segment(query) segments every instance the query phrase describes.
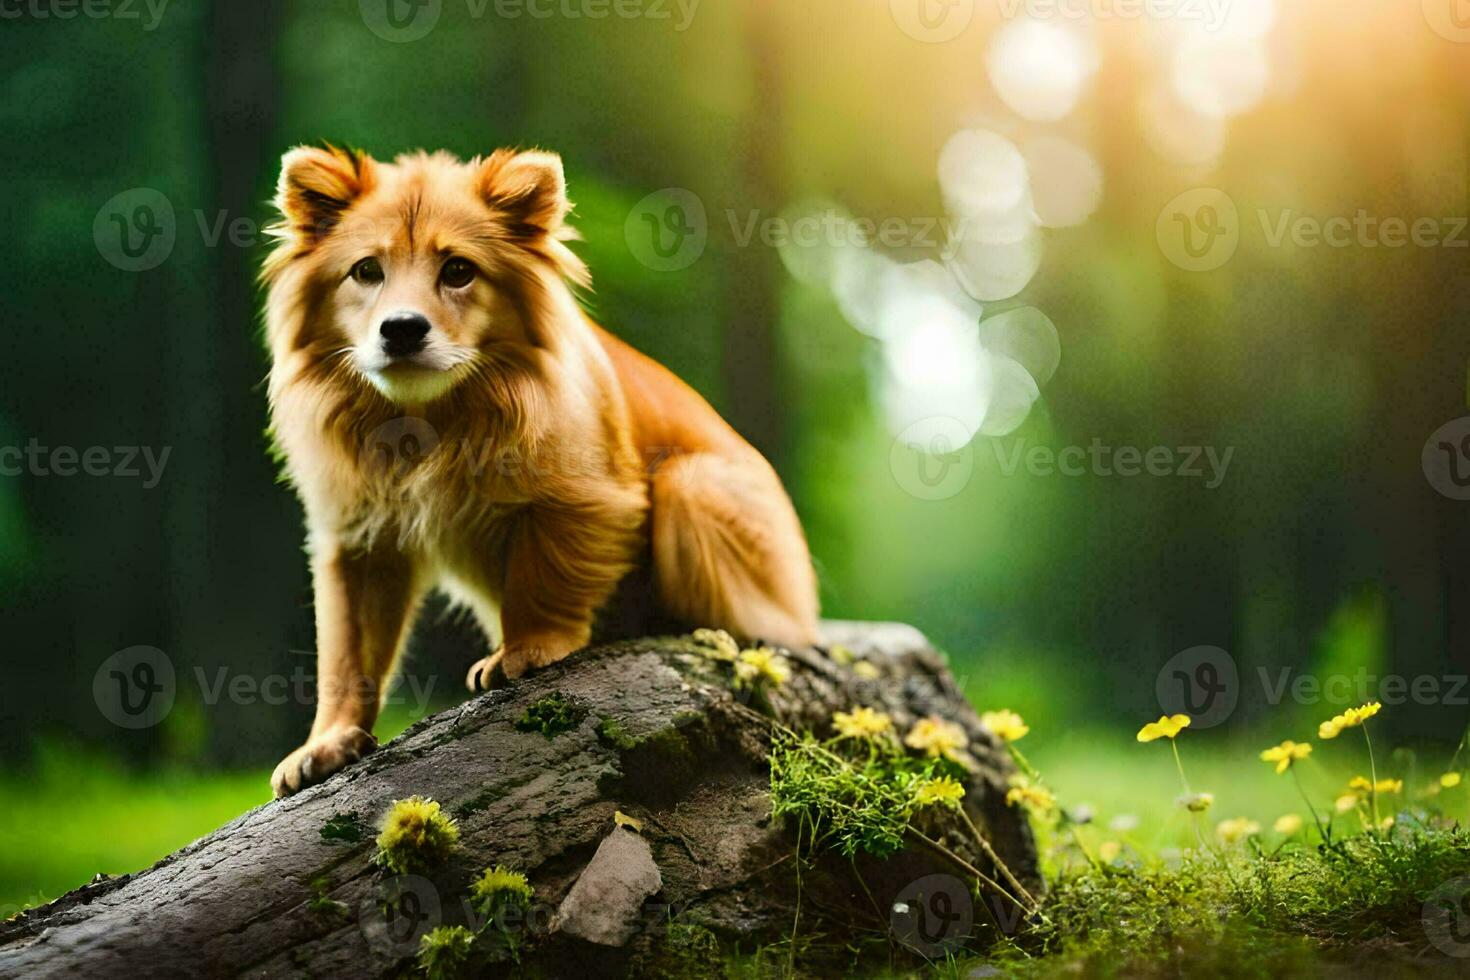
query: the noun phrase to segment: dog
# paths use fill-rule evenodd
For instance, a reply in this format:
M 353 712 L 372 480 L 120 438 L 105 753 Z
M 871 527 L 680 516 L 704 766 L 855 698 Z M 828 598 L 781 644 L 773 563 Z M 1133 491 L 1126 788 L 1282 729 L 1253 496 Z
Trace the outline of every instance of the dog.
M 364 153 L 327 146 L 293 148 L 281 161 L 272 249 L 264 264 L 271 439 L 304 509 L 313 582 L 318 665 L 318 704 L 309 738 L 272 773 L 278 798 L 320 781 L 375 748 L 374 726 L 383 694 L 421 601 L 436 588 L 475 614 L 493 651 L 469 669 L 469 688 L 499 686 L 589 645 L 597 618 L 642 595 L 664 621 L 725 629 L 737 638 L 799 649 L 817 640 L 816 577 L 796 511 L 771 465 L 676 375 L 592 322 L 576 298 L 591 283 L 587 267 L 565 243 L 575 240 L 561 159 L 551 152 L 502 150 L 464 162 L 445 152 L 407 154 L 386 164 Z

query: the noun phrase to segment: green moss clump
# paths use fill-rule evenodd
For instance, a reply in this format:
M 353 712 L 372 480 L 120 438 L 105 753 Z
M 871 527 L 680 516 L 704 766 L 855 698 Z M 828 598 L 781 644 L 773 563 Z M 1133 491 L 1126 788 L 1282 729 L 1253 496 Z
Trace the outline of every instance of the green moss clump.
M 459 832 L 454 820 L 443 814 L 437 801 L 416 795 L 407 799 L 393 802 L 376 842 L 378 850 L 373 862 L 396 874 L 419 873 L 444 863 L 457 844 Z
M 420 972 L 430 980 L 451 980 L 468 975 L 468 967 L 474 952 L 475 934 L 463 926 L 440 926 L 421 936 L 416 961 Z
M 710 929 L 697 923 L 672 922 L 651 956 L 642 966 L 641 974 L 654 980 L 714 980 L 727 976 L 718 939 Z
M 689 637 L 700 654 L 712 660 L 723 662 L 734 662 L 740 651 L 739 645 L 729 633 L 722 629 L 705 629 L 695 629 Z
M 338 917 L 346 917 L 350 911 L 348 906 L 344 903 L 330 898 L 327 893 L 329 882 L 325 877 L 318 877 L 311 880 L 309 886 L 312 894 L 307 903 L 308 910 L 314 914 L 329 918 Z
M 354 811 L 345 812 L 335 814 L 320 828 L 320 836 L 323 841 L 334 843 L 360 843 L 366 835 L 358 814 Z
M 575 728 L 587 714 L 585 708 L 575 704 L 560 693 L 553 693 L 532 704 L 514 725 L 519 731 L 539 732 L 548 738 Z
M 600 740 L 611 747 L 623 751 L 631 750 L 637 746 L 638 740 L 631 736 L 621 722 L 612 717 L 603 717 L 600 721 L 596 730 Z

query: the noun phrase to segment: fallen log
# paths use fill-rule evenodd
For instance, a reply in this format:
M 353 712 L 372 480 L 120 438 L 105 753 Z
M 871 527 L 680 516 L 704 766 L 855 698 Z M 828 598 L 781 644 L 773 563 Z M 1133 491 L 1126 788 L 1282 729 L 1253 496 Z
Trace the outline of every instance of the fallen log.
M 772 819 L 768 765 L 773 723 L 829 736 L 832 714 L 862 703 L 890 713 L 900 730 L 930 714 L 958 723 L 968 740 L 965 810 L 1010 870 L 1030 888 L 1036 884 L 1035 849 L 1025 817 L 1003 801 L 1012 767 L 1003 747 L 980 723 L 939 656 L 916 630 L 898 624 L 826 623 L 824 649 L 785 652 L 790 679 L 753 696 L 731 685 L 730 668 L 688 637 L 626 641 L 596 648 L 429 718 L 319 786 L 257 808 L 143 871 L 99 880 L 0 925 L 0 976 L 396 976 L 411 973 L 422 935 L 439 925 L 479 925 L 466 894 L 480 871 L 496 864 L 523 872 L 535 893 L 529 908 L 495 927 L 511 939 L 473 972 L 563 975 L 574 970 L 606 975 L 719 975 L 720 950 L 770 947 L 818 963 L 828 947 L 836 970 L 855 948 L 938 956 L 989 923 L 1011 929 L 1019 918 L 993 895 L 976 904 L 958 861 L 995 876 L 995 865 L 961 833 L 932 828 L 940 847 L 910 847 L 884 860 L 803 851 L 797 861 L 797 829 Z M 419 874 L 393 875 L 373 863 L 376 830 L 392 801 L 416 795 L 435 799 L 459 827 L 458 843 L 448 860 Z

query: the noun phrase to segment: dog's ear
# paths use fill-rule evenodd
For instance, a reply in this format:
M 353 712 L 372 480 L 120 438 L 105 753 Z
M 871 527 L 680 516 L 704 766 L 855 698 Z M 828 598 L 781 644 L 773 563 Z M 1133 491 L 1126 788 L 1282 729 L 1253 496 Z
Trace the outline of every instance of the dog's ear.
M 479 193 L 488 206 L 504 214 L 517 235 L 529 238 L 558 235 L 572 206 L 567 197 L 565 180 L 561 158 L 555 153 L 537 150 L 518 152 L 502 149 L 495 152 L 482 163 L 477 177 Z
M 316 241 L 331 229 L 354 200 L 371 188 L 374 177 L 374 160 L 362 151 L 350 151 L 329 146 L 324 148 L 301 146 L 284 154 L 275 202 L 291 231 L 308 242 Z

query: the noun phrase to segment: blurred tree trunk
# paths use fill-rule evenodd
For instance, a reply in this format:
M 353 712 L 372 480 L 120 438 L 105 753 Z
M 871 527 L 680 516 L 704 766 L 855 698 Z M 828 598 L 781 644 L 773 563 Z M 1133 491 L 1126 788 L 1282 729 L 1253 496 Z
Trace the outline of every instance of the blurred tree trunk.
M 200 59 L 203 71 L 208 172 L 202 178 L 201 216 L 180 213 L 181 231 L 207 233 L 203 256 L 208 278 L 207 321 L 177 323 L 172 352 L 184 369 L 171 408 L 175 425 L 202 454 L 179 468 L 187 473 L 172 504 L 169 528 L 174 635 L 169 652 L 214 680 L 221 670 L 255 676 L 289 672 L 282 627 L 288 611 L 301 604 L 305 562 L 295 562 L 296 575 L 282 574 L 282 556 L 299 554 L 294 515 L 282 516 L 294 503 L 278 491 L 265 443 L 266 407 L 262 382 L 268 367 L 259 336 L 259 301 L 254 283 L 272 174 L 261 172 L 274 159 L 281 99 L 277 49 L 285 16 L 281 0 L 246 3 L 217 0 L 210 6 Z M 280 748 L 259 736 L 260 726 L 243 723 L 243 714 L 260 709 L 223 700 L 209 706 L 212 755 L 227 762 L 257 761 Z M 210 691 L 208 684 L 187 684 L 180 690 Z
M 787 435 L 780 391 L 781 375 L 776 341 L 781 269 L 776 253 L 756 240 L 732 248 L 726 280 L 729 297 L 726 303 L 729 321 L 723 335 L 722 369 L 729 421 L 780 470 Z M 783 204 L 780 190 L 782 169 L 781 49 L 778 26 L 769 3 L 762 1 L 744 5 L 745 35 L 751 74 L 752 96 L 741 143 L 744 149 L 733 172 L 733 202 L 768 217 Z

